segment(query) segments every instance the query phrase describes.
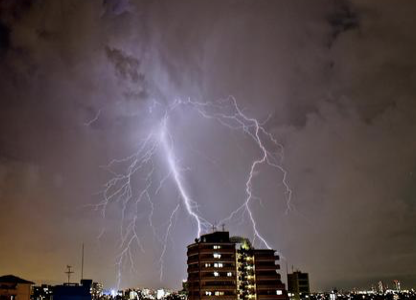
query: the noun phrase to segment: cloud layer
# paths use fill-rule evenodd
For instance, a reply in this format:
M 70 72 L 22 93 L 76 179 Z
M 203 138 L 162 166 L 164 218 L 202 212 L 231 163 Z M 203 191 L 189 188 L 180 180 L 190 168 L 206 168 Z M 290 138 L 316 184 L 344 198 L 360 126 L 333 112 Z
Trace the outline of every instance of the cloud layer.
M 281 174 L 265 170 L 256 179 L 256 192 L 264 201 L 253 206 L 262 233 L 287 259 L 287 263 L 310 273 L 313 290 L 371 285 L 380 279 L 388 281 L 399 279 L 406 285 L 415 284 L 415 275 L 416 119 L 416 39 L 413 32 L 416 6 L 410 2 L 326 1 L 307 3 L 300 1 L 212 1 L 205 3 L 190 1 L 111 1 L 40 1 L 3 1 L 0 5 L 0 204 L 1 272 L 17 274 L 32 280 L 64 281 L 64 266 L 69 263 L 79 268 L 80 244 L 87 243 L 87 275 L 112 287 L 116 275 L 115 260 L 120 208 L 113 204 L 106 220 L 84 205 L 100 201 L 95 194 L 110 175 L 99 167 L 131 153 L 155 121 L 149 111 L 155 100 L 168 106 L 177 97 L 211 101 L 233 95 L 248 115 L 264 120 L 271 116 L 266 126 L 285 147 L 284 167 L 289 171 L 288 181 L 294 191 L 293 210 L 285 215 L 285 203 L 280 184 Z M 172 129 L 180 142 L 179 153 L 184 164 L 190 168 L 187 184 L 205 217 L 215 223 L 243 201 L 248 158 L 258 154 L 252 144 L 240 134 L 227 131 L 217 124 L 203 120 L 190 110 L 176 113 Z M 180 286 L 178 278 L 185 277 L 185 246 L 195 238 L 194 223 L 183 213 L 176 223 L 169 243 L 163 280 L 158 279 L 160 245 L 153 237 L 147 222 L 148 208 L 144 204 L 140 231 L 149 251 L 134 251 L 138 275 L 124 269 L 123 286 Z M 174 185 L 170 185 L 157 199 L 158 212 L 154 217 L 161 225 L 174 205 L 171 201 Z M 228 229 L 251 237 L 250 227 L 230 224 Z M 100 240 L 96 239 L 103 227 L 108 231 Z

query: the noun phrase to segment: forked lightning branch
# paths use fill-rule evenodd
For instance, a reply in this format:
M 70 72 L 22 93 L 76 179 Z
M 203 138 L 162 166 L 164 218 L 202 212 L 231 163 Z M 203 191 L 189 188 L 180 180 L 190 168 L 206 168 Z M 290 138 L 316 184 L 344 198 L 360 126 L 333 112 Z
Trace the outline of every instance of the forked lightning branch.
M 190 99 L 184 100 L 177 100 L 165 108 L 153 128 L 149 128 L 147 136 L 139 144 L 136 152 L 124 158 L 112 160 L 105 168 L 113 177 L 104 185 L 102 200 L 96 206 L 105 218 L 110 203 L 119 203 L 121 211 L 121 217 L 119 231 L 120 238 L 119 253 L 116 261 L 118 268 L 118 284 L 120 284 L 123 266 L 127 263 L 134 269 L 134 249 L 145 250 L 141 242 L 137 224 L 139 217 L 139 204 L 146 201 L 150 208 L 148 219 L 149 226 L 156 236 L 156 230 L 153 220 L 155 206 L 153 200 L 156 195 L 165 187 L 168 180 L 175 185 L 178 196 L 175 205 L 170 214 L 162 237 L 157 237 L 162 245 L 162 250 L 159 261 L 160 275 L 162 279 L 164 258 L 167 248 L 167 243 L 172 230 L 174 221 L 180 211 L 184 211 L 188 214 L 195 226 L 195 235 L 200 236 L 212 228 L 212 222 L 204 218 L 198 207 L 197 199 L 193 199 L 187 189 L 186 180 L 186 173 L 175 152 L 175 134 L 169 130 L 173 121 L 171 117 L 175 110 L 187 107 L 193 109 L 200 117 L 220 124 L 233 133 L 246 135 L 258 149 L 257 155 L 247 162 L 250 166 L 246 176 L 245 185 L 241 187 L 246 195 L 240 202 L 241 204 L 219 223 L 230 223 L 240 221 L 244 217 L 251 224 L 253 236 L 253 243 L 257 243 L 270 249 L 271 247 L 258 228 L 255 215 L 251 209 L 253 202 L 259 199 L 253 195 L 254 176 L 259 176 L 261 167 L 265 166 L 275 169 L 282 174 L 281 184 L 284 188 L 283 196 L 286 202 L 287 210 L 291 210 L 291 200 L 292 192 L 287 182 L 287 171 L 282 167 L 283 153 L 283 148 L 259 120 L 246 115 L 240 107 L 233 96 L 226 99 L 213 102 L 198 102 Z M 154 179 L 161 157 L 167 170 L 160 180 L 155 181 Z M 140 188 L 136 189 L 133 176 L 139 174 L 144 178 Z M 126 218 L 126 213 L 132 213 L 134 217 Z M 164 105 L 154 102 L 158 109 Z

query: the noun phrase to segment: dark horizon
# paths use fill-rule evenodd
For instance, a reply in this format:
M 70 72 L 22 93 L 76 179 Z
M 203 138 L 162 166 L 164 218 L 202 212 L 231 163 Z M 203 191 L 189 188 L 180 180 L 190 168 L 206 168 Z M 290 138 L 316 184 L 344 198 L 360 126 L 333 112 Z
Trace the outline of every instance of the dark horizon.
M 400 280 L 403 287 L 416 287 L 416 35 L 416 1 L 318 0 L 312 3 L 295 0 L 279 1 L 215 0 L 208 3 L 186 0 L 172 2 L 125 0 L 82 1 L 72 0 L 2 0 L 0 7 L 0 273 L 11 274 L 34 281 L 39 279 L 65 281 L 65 265 L 70 264 L 80 275 L 81 245 L 86 247 L 84 277 L 102 281 L 106 287 L 159 286 L 179 288 L 186 275 L 186 246 L 198 236 L 198 230 L 209 232 L 212 224 L 253 240 L 256 246 L 276 248 L 294 267 L 310 274 L 312 290 L 365 287 L 380 280 Z

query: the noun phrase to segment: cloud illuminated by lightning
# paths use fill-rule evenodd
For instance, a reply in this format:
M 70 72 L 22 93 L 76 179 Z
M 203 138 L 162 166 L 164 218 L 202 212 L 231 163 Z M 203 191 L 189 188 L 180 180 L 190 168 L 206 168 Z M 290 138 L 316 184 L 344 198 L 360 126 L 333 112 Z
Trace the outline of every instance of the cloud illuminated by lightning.
M 163 112 L 154 126 L 148 130 L 148 135 L 140 142 L 136 152 L 129 156 L 121 159 L 115 159 L 102 168 L 111 173 L 111 179 L 106 183 L 102 192 L 103 200 L 95 206 L 101 211 L 104 218 L 110 203 L 119 203 L 121 207 L 120 236 L 120 251 L 117 258 L 118 276 L 118 286 L 121 279 L 121 271 L 125 263 L 129 263 L 134 271 L 133 248 L 144 252 L 137 229 L 138 214 L 138 205 L 143 202 L 148 203 L 150 210 L 148 217 L 149 226 L 157 237 L 157 229 L 153 223 L 154 206 L 153 197 L 161 191 L 168 181 L 174 183 L 178 193 L 179 199 L 171 213 L 162 238 L 156 237 L 162 244 L 162 249 L 159 261 L 161 280 L 163 275 L 163 258 L 167 249 L 168 237 L 171 232 L 175 216 L 181 207 L 192 220 L 196 226 L 196 233 L 198 237 L 212 228 L 212 224 L 200 214 L 196 200 L 191 198 L 185 183 L 184 169 L 175 154 L 175 143 L 174 134 L 169 131 L 172 112 L 181 108 L 189 107 L 195 110 L 200 117 L 218 122 L 230 130 L 241 132 L 249 137 L 259 150 L 259 156 L 252 159 L 244 188 L 246 197 L 236 209 L 220 223 L 227 223 L 243 219 L 246 215 L 253 228 L 253 244 L 258 240 L 264 247 L 271 248 L 265 237 L 261 235 L 251 208 L 252 202 L 259 199 L 253 194 L 253 180 L 258 174 L 260 166 L 267 166 L 278 170 L 282 175 L 281 182 L 285 190 L 284 195 L 287 205 L 286 214 L 291 208 L 291 198 L 292 192 L 287 182 L 287 171 L 282 167 L 283 153 L 283 148 L 261 122 L 254 118 L 248 117 L 238 105 L 234 97 L 214 102 L 199 102 L 189 99 L 185 100 L 179 99 L 164 108 Z M 157 162 L 161 156 L 167 170 L 165 175 L 154 183 Z M 155 101 L 148 112 L 153 113 L 157 105 L 163 106 Z M 133 183 L 138 184 L 138 191 L 134 190 Z

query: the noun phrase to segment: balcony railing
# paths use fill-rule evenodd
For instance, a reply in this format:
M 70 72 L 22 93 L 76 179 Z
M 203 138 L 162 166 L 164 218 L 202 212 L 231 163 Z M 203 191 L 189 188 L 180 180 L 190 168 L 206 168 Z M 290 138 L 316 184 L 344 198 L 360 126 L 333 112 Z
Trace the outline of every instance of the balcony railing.
M 224 262 L 235 262 L 235 258 L 234 257 L 230 257 L 222 256 L 220 258 L 208 257 L 201 257 L 199 258 L 201 262 L 205 263 Z
M 270 264 L 266 264 L 268 265 L 255 265 L 255 270 L 258 271 L 272 270 L 276 270 L 280 269 L 280 265 Z
M 235 267 L 233 266 L 226 266 L 219 268 L 220 267 L 215 267 L 211 266 L 213 267 L 205 267 L 201 268 L 201 272 L 211 272 L 215 271 L 219 272 L 230 271 L 235 271 Z
M 266 280 L 279 280 L 281 279 L 279 274 L 275 273 L 277 274 L 273 275 L 275 274 L 271 275 L 256 275 L 256 279 L 257 281 Z
M 237 289 L 236 285 L 235 284 L 233 285 L 218 285 L 206 286 L 202 286 L 201 289 L 203 291 L 236 291 Z
M 235 249 L 223 248 L 218 249 L 208 248 L 202 248 L 201 250 L 200 248 L 200 253 L 203 254 L 217 253 L 224 254 L 222 253 L 231 254 L 235 253 Z

